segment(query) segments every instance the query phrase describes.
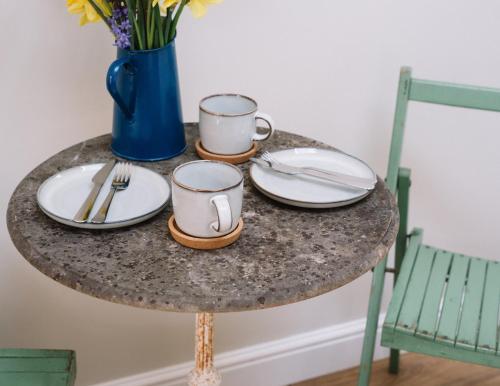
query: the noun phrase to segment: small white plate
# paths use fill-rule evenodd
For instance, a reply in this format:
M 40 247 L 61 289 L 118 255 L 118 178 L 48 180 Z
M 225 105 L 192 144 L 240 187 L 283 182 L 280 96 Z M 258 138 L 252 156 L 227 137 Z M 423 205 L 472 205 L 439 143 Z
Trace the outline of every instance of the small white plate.
M 265 168 L 255 164 L 250 167 L 250 177 L 256 188 L 267 196 L 277 201 L 294 206 L 309 208 L 328 208 L 348 205 L 358 201 L 367 196 L 372 191 L 334 183 L 303 175 L 289 175 L 277 172 L 269 168 Z M 360 177 L 372 179 L 376 183 L 377 179 L 376 174 L 369 166 L 360 160 L 343 152 L 311 148 L 295 148 L 272 153 L 273 157 L 284 163 L 295 166 L 309 166 L 338 172 Z
M 82 223 L 73 222 L 72 219 L 93 188 L 92 178 L 105 164 L 92 164 L 70 168 L 52 176 L 42 183 L 37 192 L 37 202 L 42 211 L 56 221 L 74 227 L 92 229 L 106 229 L 123 227 L 135 224 L 151 218 L 158 213 L 167 205 L 170 194 L 170 188 L 165 178 L 157 173 L 145 168 L 137 166 L 132 167 L 132 174 L 128 188 L 123 191 L 116 192 L 110 207 L 106 221 L 102 224 Z M 103 185 L 90 215 L 89 220 L 95 215 L 109 191 L 114 172 L 112 171 Z

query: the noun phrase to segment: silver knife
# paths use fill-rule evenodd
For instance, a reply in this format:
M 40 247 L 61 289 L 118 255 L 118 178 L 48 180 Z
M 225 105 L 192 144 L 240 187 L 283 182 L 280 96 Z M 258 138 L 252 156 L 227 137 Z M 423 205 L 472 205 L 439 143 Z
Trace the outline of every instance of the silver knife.
M 80 223 L 86 222 L 88 218 L 96 200 L 101 188 L 105 182 L 108 176 L 111 172 L 115 166 L 116 160 L 111 160 L 106 164 L 96 173 L 92 179 L 94 185 L 86 200 L 84 202 L 74 217 L 73 221 Z
M 310 167 L 298 167 L 282 164 L 281 163 L 277 164 L 258 158 L 249 158 L 252 162 L 262 167 L 269 168 L 278 172 L 290 175 L 302 174 L 345 185 L 352 187 L 369 190 L 374 188 L 375 183 L 367 179 L 348 175 L 341 173 L 326 171 Z

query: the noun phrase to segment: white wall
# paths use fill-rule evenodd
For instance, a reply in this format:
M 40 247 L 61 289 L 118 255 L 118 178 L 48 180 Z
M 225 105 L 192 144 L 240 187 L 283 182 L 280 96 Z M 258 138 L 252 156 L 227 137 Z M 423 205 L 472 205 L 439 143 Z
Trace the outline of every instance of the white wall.
M 187 121 L 197 120 L 197 101 L 206 94 L 223 91 L 236 91 L 256 97 L 263 110 L 273 115 L 279 128 L 314 137 L 359 156 L 371 164 L 382 176 L 385 172 L 399 66 L 411 64 L 417 77 L 500 87 L 500 26 L 498 22 L 500 3 L 495 0 L 473 2 L 465 0 L 375 1 L 226 0 L 222 5 L 213 7 L 205 19 L 196 22 L 186 13 L 180 28 L 178 47 L 184 114 Z M 0 16 L 0 65 L 1 161 L 0 208 L 3 219 L 10 194 L 24 175 L 50 155 L 78 141 L 110 131 L 111 101 L 105 91 L 104 74 L 114 55 L 111 38 L 101 24 L 79 28 L 77 18 L 66 14 L 64 1 L 25 1 L 21 3 L 3 0 Z M 88 385 L 189 360 L 192 354 L 193 316 L 135 309 L 101 301 L 61 286 L 29 267 L 12 245 L 3 220 L 0 226 L 0 346 L 56 347 L 77 349 L 80 385 Z M 496 114 L 417 105 L 410 107 L 404 164 L 413 167 L 411 223 L 426 227 L 426 242 L 494 259 L 500 227 L 499 174 L 500 116 Z M 363 317 L 366 311 L 369 275 L 335 292 L 298 304 L 270 310 L 217 316 L 217 351 L 225 351 Z

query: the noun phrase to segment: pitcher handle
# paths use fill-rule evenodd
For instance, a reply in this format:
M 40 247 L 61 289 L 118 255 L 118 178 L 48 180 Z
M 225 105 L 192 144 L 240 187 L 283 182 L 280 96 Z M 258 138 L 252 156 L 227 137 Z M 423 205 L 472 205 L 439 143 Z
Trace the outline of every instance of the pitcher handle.
M 107 73 L 107 79 L 106 83 L 108 91 L 127 119 L 132 120 L 135 107 L 135 83 L 132 84 L 131 101 L 130 106 L 127 105 L 118 91 L 116 81 L 119 73 L 124 65 L 130 62 L 130 57 L 124 57 L 114 61 L 110 66 Z M 132 75 L 136 74 L 132 70 Z

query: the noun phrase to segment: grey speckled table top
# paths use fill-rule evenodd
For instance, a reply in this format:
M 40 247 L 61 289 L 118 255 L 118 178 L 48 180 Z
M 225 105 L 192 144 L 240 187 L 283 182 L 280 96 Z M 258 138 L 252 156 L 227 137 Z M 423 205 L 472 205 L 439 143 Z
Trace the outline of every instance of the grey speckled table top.
M 36 193 L 39 186 L 46 178 L 61 170 L 83 164 L 106 161 L 112 157 L 109 147 L 111 136 L 105 135 L 81 143 L 64 150 L 41 164 L 20 182 L 10 201 L 7 216 L 8 227 L 12 240 L 22 255 L 36 268 L 56 281 L 84 293 L 106 300 L 139 307 L 171 311 L 194 312 L 223 312 L 259 309 L 296 302 L 328 292 L 354 280 L 378 263 L 388 251 L 395 238 L 398 222 L 398 214 L 394 199 L 380 179 L 373 194 L 360 202 L 343 208 L 317 210 L 289 207 L 266 198 L 253 187 L 248 177 L 248 163 L 241 166 L 246 175 L 243 211 L 245 227 L 241 237 L 235 244 L 224 249 L 211 251 L 196 251 L 178 245 L 169 234 L 166 223 L 171 211 L 170 206 L 157 216 L 147 222 L 124 229 L 100 231 L 82 230 L 59 224 L 43 214 L 36 205 Z M 189 146 L 184 155 L 166 161 L 142 164 L 167 177 L 177 165 L 197 158 L 194 148 L 194 140 L 197 135 L 196 125 L 188 124 L 185 129 Z M 277 132 L 273 138 L 265 143 L 266 150 L 313 146 L 324 148 L 330 147 L 310 139 L 284 132 Z

